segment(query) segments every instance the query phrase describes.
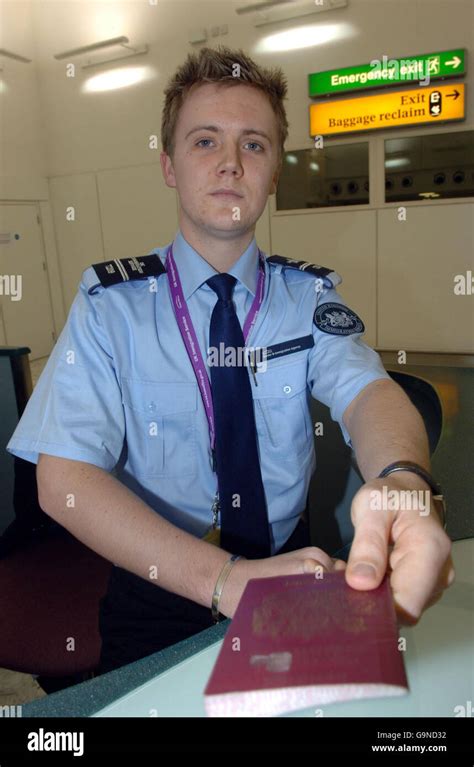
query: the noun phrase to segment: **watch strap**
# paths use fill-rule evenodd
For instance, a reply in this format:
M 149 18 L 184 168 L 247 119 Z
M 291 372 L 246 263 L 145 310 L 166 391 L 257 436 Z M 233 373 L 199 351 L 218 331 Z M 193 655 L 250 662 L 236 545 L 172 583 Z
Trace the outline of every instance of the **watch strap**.
M 438 503 L 441 511 L 441 524 L 446 531 L 446 505 L 442 491 L 440 486 L 426 469 L 415 462 L 407 461 L 396 461 L 384 468 L 377 478 L 383 478 L 393 473 L 401 471 L 411 472 L 421 477 L 427 483 L 431 490 L 433 501 Z

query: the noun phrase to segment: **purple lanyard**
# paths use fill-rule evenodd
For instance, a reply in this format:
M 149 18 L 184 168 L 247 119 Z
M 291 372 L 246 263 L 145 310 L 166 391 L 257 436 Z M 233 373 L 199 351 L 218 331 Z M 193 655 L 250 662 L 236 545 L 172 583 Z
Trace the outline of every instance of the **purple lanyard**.
M 200 391 L 205 410 L 209 428 L 211 450 L 213 453 L 215 446 L 215 429 L 211 389 L 207 369 L 200 351 L 198 341 L 183 292 L 171 245 L 167 251 L 166 266 L 173 308 L 179 329 L 189 356 Z M 254 326 L 263 301 L 265 281 L 264 258 L 259 248 L 259 272 L 255 297 L 244 324 L 243 331 L 244 341 L 246 342 Z

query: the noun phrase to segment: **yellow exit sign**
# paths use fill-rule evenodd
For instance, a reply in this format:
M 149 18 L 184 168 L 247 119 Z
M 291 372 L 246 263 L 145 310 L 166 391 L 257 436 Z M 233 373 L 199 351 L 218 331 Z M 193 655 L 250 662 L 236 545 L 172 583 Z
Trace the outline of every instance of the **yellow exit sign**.
M 394 92 L 384 92 L 378 95 L 316 103 L 310 105 L 310 136 L 326 135 L 392 128 L 465 119 L 465 84 L 455 84 L 432 87 L 424 87 Z

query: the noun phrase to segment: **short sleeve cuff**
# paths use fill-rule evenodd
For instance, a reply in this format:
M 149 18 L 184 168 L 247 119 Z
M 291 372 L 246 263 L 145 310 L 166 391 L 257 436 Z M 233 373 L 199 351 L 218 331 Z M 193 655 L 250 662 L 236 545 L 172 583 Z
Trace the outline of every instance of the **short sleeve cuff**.
M 117 462 L 115 458 L 106 450 L 102 451 L 89 449 L 84 449 L 66 445 L 43 441 L 33 441 L 17 439 L 7 445 L 6 450 L 13 455 L 33 463 L 37 465 L 39 458 L 39 454 L 42 453 L 57 457 L 89 463 L 94 465 L 107 471 L 111 471 L 115 466 Z

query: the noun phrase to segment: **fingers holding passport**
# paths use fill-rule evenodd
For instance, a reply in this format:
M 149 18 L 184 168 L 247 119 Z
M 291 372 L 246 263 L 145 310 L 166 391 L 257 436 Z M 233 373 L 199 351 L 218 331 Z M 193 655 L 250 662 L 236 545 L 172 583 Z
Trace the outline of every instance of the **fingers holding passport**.
M 312 574 L 320 572 L 325 573 L 337 571 L 345 569 L 346 563 L 342 560 L 333 558 L 324 551 L 317 547 L 310 546 L 304 548 L 283 554 L 278 554 L 272 557 L 251 563 L 247 567 L 258 570 L 258 575 L 251 577 L 266 577 L 271 575 Z
M 301 550 L 297 553 L 304 554 L 304 557 L 302 561 L 302 573 L 313 573 L 322 569 L 323 572 L 331 572 L 344 570 L 347 564 L 342 560 L 332 558 L 321 549 L 314 547 L 310 547 Z

